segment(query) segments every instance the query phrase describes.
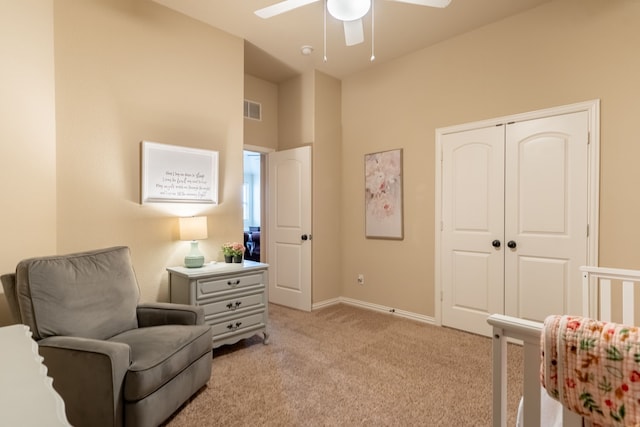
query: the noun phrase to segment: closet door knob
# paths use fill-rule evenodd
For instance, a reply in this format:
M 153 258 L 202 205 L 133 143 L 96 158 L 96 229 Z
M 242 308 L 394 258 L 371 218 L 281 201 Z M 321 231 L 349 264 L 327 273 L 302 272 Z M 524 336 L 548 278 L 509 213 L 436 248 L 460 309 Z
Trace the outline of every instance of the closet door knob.
M 493 247 L 498 248 L 502 245 L 501 244 L 500 240 L 496 240 L 498 239 L 494 240 L 493 239 L 492 245 Z
M 507 246 L 512 249 L 516 248 L 517 245 L 515 241 L 511 240 L 507 243 Z

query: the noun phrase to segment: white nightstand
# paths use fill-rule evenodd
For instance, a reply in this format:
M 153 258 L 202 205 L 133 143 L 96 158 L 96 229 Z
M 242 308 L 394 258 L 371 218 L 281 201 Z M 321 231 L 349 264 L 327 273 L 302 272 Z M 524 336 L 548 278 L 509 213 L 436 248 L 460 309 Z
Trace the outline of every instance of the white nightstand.
M 214 348 L 224 344 L 231 344 L 261 332 L 266 345 L 268 341 L 267 323 L 268 319 L 268 265 L 246 260 L 242 263 L 221 263 L 207 264 L 200 268 L 171 267 L 166 269 L 169 273 L 169 293 L 171 302 L 201 306 L 205 313 L 205 322 L 212 326 Z

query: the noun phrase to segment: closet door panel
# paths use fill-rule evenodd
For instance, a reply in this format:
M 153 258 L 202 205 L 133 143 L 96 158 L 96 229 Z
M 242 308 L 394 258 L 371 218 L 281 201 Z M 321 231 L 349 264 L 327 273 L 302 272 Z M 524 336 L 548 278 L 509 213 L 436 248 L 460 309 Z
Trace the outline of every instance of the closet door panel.
M 517 310 L 521 318 L 536 321 L 543 319 L 551 313 L 563 313 L 567 302 L 568 290 L 569 259 L 552 259 L 541 257 L 522 256 L 517 258 L 518 264 L 518 270 L 519 297 Z M 559 283 L 561 288 L 557 289 Z
M 445 135 L 442 146 L 442 220 L 443 251 L 441 258 L 442 284 L 442 324 L 485 335 L 491 332 L 485 318 L 490 314 L 503 311 L 503 299 L 504 261 L 502 247 L 494 247 L 491 243 L 495 240 L 502 242 L 504 217 L 504 127 L 492 127 Z
M 518 161 L 517 184 L 519 188 L 515 189 L 518 193 L 518 233 L 541 234 L 567 234 L 568 195 L 567 168 L 567 154 L 569 150 L 569 142 L 565 135 L 546 134 L 533 137 L 520 143 Z
M 507 126 L 505 152 L 505 240 L 513 242 L 513 247 L 505 250 L 505 314 L 540 321 L 550 314 L 559 313 L 580 313 L 581 283 L 579 267 L 587 261 L 588 169 L 588 119 L 586 111 L 546 118 L 515 123 Z

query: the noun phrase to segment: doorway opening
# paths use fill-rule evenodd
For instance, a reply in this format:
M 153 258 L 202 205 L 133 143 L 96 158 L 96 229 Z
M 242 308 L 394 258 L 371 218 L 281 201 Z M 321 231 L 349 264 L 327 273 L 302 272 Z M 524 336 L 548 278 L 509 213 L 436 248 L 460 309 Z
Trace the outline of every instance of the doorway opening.
M 260 262 L 261 248 L 262 199 L 262 188 L 263 184 L 262 175 L 262 153 L 254 151 L 243 150 L 243 167 L 244 171 L 243 190 L 243 219 L 245 254 L 244 259 Z

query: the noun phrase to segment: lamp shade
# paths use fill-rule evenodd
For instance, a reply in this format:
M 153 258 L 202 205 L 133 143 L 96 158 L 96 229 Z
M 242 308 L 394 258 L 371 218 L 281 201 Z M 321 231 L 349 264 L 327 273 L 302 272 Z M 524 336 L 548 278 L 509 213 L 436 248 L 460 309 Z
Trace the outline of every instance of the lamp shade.
M 207 217 L 203 216 L 197 217 L 185 217 L 179 218 L 180 240 L 200 240 L 208 238 L 207 221 Z

